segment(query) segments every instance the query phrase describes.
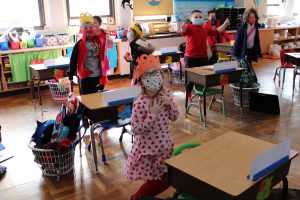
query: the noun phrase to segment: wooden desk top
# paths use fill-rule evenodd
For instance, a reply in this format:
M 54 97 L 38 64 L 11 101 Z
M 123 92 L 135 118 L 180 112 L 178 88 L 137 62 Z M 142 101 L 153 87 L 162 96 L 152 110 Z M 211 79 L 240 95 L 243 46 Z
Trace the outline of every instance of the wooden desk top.
M 214 45 L 216 46 L 220 46 L 233 47 L 234 45 L 234 44 L 230 42 L 226 42 L 224 43 L 218 43 Z
M 274 144 L 248 136 L 232 131 L 230 131 L 200 146 L 184 152 L 177 156 L 166 160 L 167 165 L 171 166 L 189 175 L 233 196 L 237 196 L 255 184 L 257 182 L 246 179 L 250 172 L 251 161 L 257 156 L 268 149 L 274 146 Z
M 288 55 L 298 59 L 300 58 L 300 53 L 286 53 L 286 55 Z
M 217 73 L 213 73 L 215 72 L 211 69 L 208 69 L 209 66 L 204 66 L 202 67 L 196 67 L 190 68 L 186 68 L 185 71 L 191 72 L 196 74 L 204 76 L 214 75 Z M 231 73 L 238 71 L 243 70 L 242 68 L 237 68 L 237 70 L 236 71 L 232 71 L 224 73 L 224 74 Z
M 100 109 L 106 107 L 108 107 L 108 104 L 105 103 L 104 98 L 103 92 L 100 92 L 98 93 L 89 94 L 85 95 L 79 96 L 79 99 L 81 103 L 89 109 L 91 110 Z

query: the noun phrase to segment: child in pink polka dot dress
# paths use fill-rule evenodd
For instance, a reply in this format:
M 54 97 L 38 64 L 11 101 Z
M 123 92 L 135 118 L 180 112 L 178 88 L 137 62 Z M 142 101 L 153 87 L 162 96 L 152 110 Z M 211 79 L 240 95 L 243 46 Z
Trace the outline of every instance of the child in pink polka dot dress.
M 174 121 L 178 118 L 179 113 L 169 90 L 163 89 L 163 81 L 161 67 L 158 57 L 151 55 L 143 55 L 138 58 L 138 66 L 135 74 L 139 83 L 142 88 L 142 93 L 135 101 L 133 105 L 132 118 L 131 122 L 132 128 L 135 138 L 130 155 L 128 157 L 125 168 L 125 176 L 131 180 L 145 180 L 145 182 L 131 198 L 133 200 L 137 200 L 142 196 L 155 196 L 168 188 L 169 186 L 167 178 L 167 168 L 163 161 L 171 157 L 174 145 L 171 131 L 169 125 L 169 120 Z

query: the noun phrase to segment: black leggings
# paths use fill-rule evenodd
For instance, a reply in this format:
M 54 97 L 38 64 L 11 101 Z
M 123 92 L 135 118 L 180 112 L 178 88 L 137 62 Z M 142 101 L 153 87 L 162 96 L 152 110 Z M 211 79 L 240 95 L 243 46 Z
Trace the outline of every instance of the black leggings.
M 206 58 L 192 58 L 185 56 L 184 59 L 186 67 L 189 68 L 195 67 L 204 66 L 208 65 L 208 60 L 207 56 Z M 187 82 L 186 87 L 186 92 L 190 94 L 193 89 L 194 83 L 192 82 Z
M 99 91 L 104 89 L 104 85 L 100 85 L 99 83 L 100 77 L 86 77 L 88 78 L 80 79 L 80 93 L 81 95 L 95 93 Z

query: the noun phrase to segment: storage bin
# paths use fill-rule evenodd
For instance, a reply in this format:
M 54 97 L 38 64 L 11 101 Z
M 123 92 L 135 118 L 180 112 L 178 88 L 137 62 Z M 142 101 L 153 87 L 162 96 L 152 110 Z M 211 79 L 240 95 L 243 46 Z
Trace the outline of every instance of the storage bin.
M 58 34 L 60 35 L 56 35 L 57 39 L 57 44 L 59 45 L 63 45 L 68 44 L 69 40 L 69 38 L 67 34 Z
M 20 44 L 20 48 L 22 49 L 26 49 L 27 47 L 27 41 L 21 41 Z
M 29 39 L 28 41 L 27 39 L 27 44 L 28 48 L 34 48 L 35 47 L 34 40 L 35 39 Z
M 8 50 L 9 49 L 8 46 L 8 42 L 6 41 L 2 41 L 4 42 L 0 42 L 0 50 L 5 51 L 3 50 Z
M 56 46 L 57 44 L 57 37 L 53 35 L 49 35 L 45 36 L 46 45 L 49 46 Z
M 43 47 L 43 41 L 44 43 L 43 37 L 44 36 L 40 34 L 36 34 L 35 39 L 35 46 L 38 47 Z
M 18 42 L 10 42 L 11 49 L 14 50 L 21 48 L 20 47 L 20 43 Z

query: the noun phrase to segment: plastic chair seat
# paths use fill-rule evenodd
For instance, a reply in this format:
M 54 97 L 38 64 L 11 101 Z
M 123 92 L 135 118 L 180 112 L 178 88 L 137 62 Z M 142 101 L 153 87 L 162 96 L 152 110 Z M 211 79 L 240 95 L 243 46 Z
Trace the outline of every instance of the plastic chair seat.
M 206 88 L 206 92 L 205 92 L 207 96 L 210 96 L 220 94 L 222 93 L 222 89 L 212 88 Z M 194 90 L 196 94 L 203 96 L 204 92 L 204 86 L 199 84 L 195 84 Z

